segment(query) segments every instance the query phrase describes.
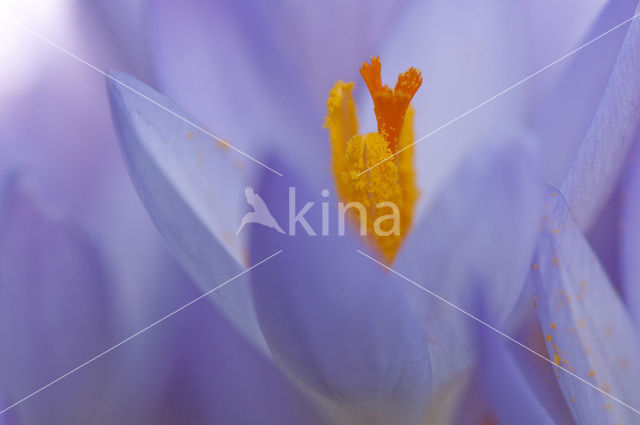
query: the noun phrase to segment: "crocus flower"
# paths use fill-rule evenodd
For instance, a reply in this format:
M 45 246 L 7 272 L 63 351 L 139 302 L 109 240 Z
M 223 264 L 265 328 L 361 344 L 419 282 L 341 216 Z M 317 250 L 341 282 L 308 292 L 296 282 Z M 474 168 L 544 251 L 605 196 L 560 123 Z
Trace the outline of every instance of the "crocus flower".
M 196 281 L 208 290 L 243 270 L 243 265 L 254 264 L 284 250 L 251 272 L 251 279 L 227 286 L 211 299 L 264 356 L 279 366 L 307 396 L 335 421 L 350 423 L 418 423 L 423 420 L 430 393 L 469 365 L 472 349 L 465 318 L 430 296 L 398 282 L 396 277 L 356 251 L 372 248 L 355 235 L 310 236 L 300 229 L 295 235 L 282 235 L 272 230 L 253 227 L 246 240 L 233 237 L 244 211 L 243 187 L 252 183 L 278 222 L 286 222 L 290 206 L 288 186 L 296 187 L 296 202 L 323 201 L 336 205 L 335 194 L 321 195 L 331 177 L 326 132 L 303 145 L 307 137 L 297 128 L 314 118 L 295 119 L 300 108 L 289 108 L 291 93 L 282 93 L 287 97 L 280 109 L 267 108 L 261 113 L 282 114 L 265 122 L 262 114 L 232 146 L 242 150 L 271 151 L 267 164 L 283 178 L 268 170 L 256 177 L 255 165 L 221 141 L 212 141 L 209 128 L 175 103 L 123 73 L 112 73 L 109 85 L 114 117 L 121 139 L 121 145 L 135 186 L 170 248 Z M 476 287 L 492 291 L 488 309 L 495 320 L 504 321 L 520 293 L 535 240 L 542 199 L 535 157 L 520 138 L 504 133 L 475 147 L 437 192 L 430 193 L 431 206 L 416 207 L 414 228 L 406 232 L 392 265 L 457 304 L 473 312 L 471 295 Z M 224 8 L 209 16 L 207 8 L 159 7 L 163 31 L 175 22 L 208 22 L 207 28 L 230 35 Z M 220 36 L 202 36 L 199 25 L 190 25 L 187 33 L 182 25 L 177 38 L 162 36 L 161 41 L 180 44 L 180 50 L 165 44 L 157 53 L 165 65 L 159 70 L 166 81 L 171 68 L 190 61 L 184 56 L 195 42 L 186 42 L 186 38 L 218 40 Z M 187 87 L 195 79 L 171 78 L 167 89 L 193 105 L 203 102 L 195 113 L 218 111 L 212 118 L 223 126 L 232 106 Z M 257 86 L 243 104 L 250 107 L 273 100 L 260 94 L 273 89 L 272 84 Z M 310 223 L 321 223 L 319 207 L 306 215 Z M 212 81 L 210 90 L 231 87 Z M 220 63 L 213 62 L 213 69 L 227 73 Z M 250 72 L 252 67 L 241 66 L 233 72 Z M 310 135 L 317 134 L 320 125 L 308 129 Z M 318 112 L 318 125 L 327 112 Z M 207 68 L 185 68 L 201 73 Z M 230 100 L 236 103 L 241 96 L 237 93 Z M 208 21 L 217 17 L 220 27 Z M 226 40 L 237 43 L 243 36 Z
M 172 253 L 203 290 L 217 288 L 210 298 L 232 327 L 206 331 L 190 344 L 172 390 L 195 389 L 216 407 L 192 415 L 232 423 L 433 423 L 444 408 L 439 403 L 476 363 L 470 389 L 484 397 L 479 404 L 470 391 L 459 408 L 485 415 L 470 418 L 529 423 L 634 423 L 636 400 L 636 366 L 624 362 L 636 355 L 634 326 L 582 235 L 603 209 L 619 178 L 636 130 L 636 90 L 625 88 L 637 64 L 636 29 L 617 33 L 606 59 L 597 56 L 601 90 L 584 80 L 569 86 L 576 73 L 569 69 L 558 84 L 590 99 L 577 109 L 563 106 L 571 96 L 549 90 L 553 82 L 536 82 L 535 93 L 514 92 L 421 144 L 412 155 L 404 155 L 364 174 L 385 177 L 364 182 L 358 174 L 375 163 L 355 155 L 360 145 L 398 151 L 356 76 L 358 65 L 379 52 L 385 68 L 398 73 L 413 65 L 422 70 L 423 84 L 401 125 L 403 133 L 425 134 L 456 114 L 494 94 L 523 73 L 521 66 L 500 66 L 526 45 L 505 22 L 527 25 L 544 15 L 526 15 L 540 6 L 516 7 L 498 2 L 460 9 L 448 2 L 426 2 L 398 8 L 391 4 L 355 11 L 321 5 L 311 16 L 256 4 L 249 9 L 233 5 L 161 1 L 149 8 L 152 71 L 156 86 L 186 108 L 124 73 L 112 72 L 108 81 L 112 112 L 129 172 L 139 195 Z M 356 219 L 347 235 L 335 234 L 336 216 L 331 216 L 324 234 L 325 206 L 334 207 L 341 200 L 387 200 L 399 187 L 404 227 L 397 239 L 361 238 Z M 201 376 L 206 358 L 235 340 L 233 372 L 250 368 L 265 384 L 221 407 L 220 394 L 238 389 L 232 376 L 217 368 L 209 382 Z M 475 323 L 457 308 L 509 333 L 524 323 L 547 344 L 549 361 L 540 366 L 502 346 L 495 333 Z M 235 237 L 244 208 L 244 187 L 253 184 L 277 222 L 290 224 L 286 235 L 253 224 Z M 358 106 L 337 128 L 347 128 L 336 140 L 322 128 L 326 98 L 337 79 L 356 83 L 329 100 L 345 111 Z M 635 5 L 613 1 L 590 31 L 629 17 Z M 624 237 L 622 275 L 634 277 L 635 238 Z M 295 216 L 291 233 L 291 187 L 295 187 L 294 212 L 315 201 L 304 217 L 317 231 L 313 237 Z M 633 190 L 621 214 L 635 231 Z M 544 112 L 533 114 L 533 131 L 523 132 L 521 124 L 530 116 L 527 101 Z M 557 158 L 536 155 L 538 147 L 548 145 L 559 150 Z M 630 167 L 622 184 L 632 190 L 638 167 Z M 569 48 L 576 38 L 553 36 L 552 43 Z M 361 133 L 365 143 L 352 143 L 342 156 L 337 141 L 349 145 Z M 441 26 L 440 22 L 465 22 L 465 31 Z M 542 190 L 543 174 L 560 189 Z M 537 382 L 530 372 L 535 366 L 548 373 Z M 292 21 L 302 29 L 284 33 L 281 28 Z M 566 118 L 553 113 L 555 107 L 578 116 Z M 587 133 L 575 161 L 570 161 L 583 134 Z M 393 178 L 393 165 L 409 179 Z M 535 48 L 531 57 L 544 59 L 543 49 Z M 458 66 L 462 56 L 477 66 Z M 477 24 L 480 11 L 492 21 Z M 524 305 L 536 310 L 518 318 Z M 608 246 L 592 236 L 596 250 Z M 571 139 L 551 145 L 553 137 Z M 203 315 L 215 313 L 204 303 Z M 166 396 L 179 405 L 174 391 Z M 425 49 L 407 48 L 424 42 Z M 266 170 L 246 155 L 269 166 Z
M 309 398 L 325 408 L 335 420 L 351 423 L 420 423 L 430 395 L 467 366 L 474 341 L 464 316 L 441 301 L 396 283 L 396 277 L 373 263 L 354 264 L 353 252 L 363 250 L 466 311 L 477 312 L 472 294 L 484 293 L 487 321 L 503 326 L 522 290 L 528 268 L 533 271 L 526 290 L 534 289 L 542 330 L 563 328 L 547 339 L 551 362 L 586 380 L 597 368 L 611 383 L 594 383 L 600 392 L 571 375 L 557 377 L 567 407 L 577 422 L 605 420 L 607 395 L 616 393 L 634 403 L 633 372 L 624 377 L 611 369 L 611 358 L 634 354 L 635 331 L 600 268 L 586 267 L 594 258 L 557 191 L 549 192 L 546 202 L 555 204 L 544 215 L 538 163 L 520 132 L 497 131 L 487 144 L 480 139 L 439 188 L 428 191 L 427 205 L 417 206 L 415 223 L 389 255 L 355 236 L 309 236 L 305 233 L 281 235 L 268 229 L 254 228 L 246 241 L 228 238 L 236 224 L 243 186 L 261 180 L 258 189 L 276 219 L 285 222 L 291 208 L 286 186 L 296 186 L 296 200 L 336 203 L 336 197 L 324 192 L 330 162 L 315 143 L 302 146 L 288 95 L 281 109 L 270 108 L 268 114 L 282 116 L 247 130 L 233 146 L 272 151 L 268 165 L 285 176 L 279 177 L 269 170 L 257 178 L 245 170 L 251 164 L 232 151 L 212 143 L 208 134 L 167 114 L 117 83 L 109 82 L 113 108 L 129 170 L 145 205 L 182 264 L 207 289 L 223 270 L 237 271 L 249 251 L 249 265 L 284 250 L 251 274 L 250 286 L 234 285 L 217 299 L 221 308 L 243 334 L 284 370 Z M 637 121 L 633 92 L 624 96 L 631 104 L 621 104 L 620 84 L 634 67 L 634 25 L 620 51 L 608 84 L 586 137 L 562 187 L 582 228 L 600 210 L 621 168 L 621 150 L 595 144 L 601 134 L 610 134 L 610 143 L 629 147 Z M 594 319 L 583 318 L 586 331 L 579 330 L 575 311 L 565 319 L 555 310 L 559 291 L 578 294 L 576 274 L 593 281 L 593 298 L 605 303 L 621 333 L 608 352 L 605 332 Z M 172 60 L 161 70 L 166 89 L 191 106 L 200 117 L 205 110 L 213 114 L 212 123 L 232 111 L 213 96 L 188 90 L 193 80 L 173 79 L 168 68 L 188 62 L 187 55 L 178 60 L 171 54 L 187 54 L 159 48 L 158 55 Z M 111 76 L 195 124 L 200 121 L 168 99 L 121 73 Z M 339 86 L 329 103 L 352 115 L 351 86 Z M 358 131 L 353 120 L 328 126 L 346 142 Z M 526 393 L 529 384 L 515 363 L 508 363 L 509 381 Z M 612 6 L 604 10 L 592 32 L 632 8 Z M 163 23 L 173 23 L 175 17 L 197 23 L 198 16 L 168 8 Z M 338 195 L 344 198 L 352 183 L 341 181 L 334 151 L 333 163 Z M 634 411 L 617 402 L 610 416 L 633 421 Z M 507 422 L 519 411 L 496 404 L 494 413 Z M 587 341 L 602 348 L 595 360 L 586 359 L 583 350 Z M 374 163 L 347 164 L 344 173 L 359 172 Z M 381 127 L 376 104 L 379 134 L 393 153 L 393 143 Z M 320 223 L 323 214 L 310 210 L 307 221 Z M 607 151 L 616 154 L 596 163 L 592 160 Z M 273 148 L 247 140 L 274 140 Z M 251 90 L 255 94 L 269 92 L 268 84 Z M 282 121 L 289 123 L 277 134 L 272 127 Z M 375 195 L 376 187 L 365 186 L 364 194 Z M 543 405 L 545 401 L 534 398 L 529 407 Z M 540 218 L 546 224 L 541 233 L 536 232 Z M 224 130 L 233 121 L 227 117 L 220 126 Z M 507 391 L 509 387 L 494 386 L 492 391 Z M 257 104 L 272 101 L 258 95 Z M 412 171 L 420 176 L 422 161 Z M 539 127 L 546 130 L 555 128 L 547 122 Z M 536 417 L 553 421 L 538 410 Z M 213 62 L 219 73 L 226 69 Z M 252 67 L 231 68 L 248 72 Z M 570 149 L 575 140 L 561 146 Z M 530 263 L 533 251 L 538 262 Z M 577 271 L 565 275 L 564 268 Z

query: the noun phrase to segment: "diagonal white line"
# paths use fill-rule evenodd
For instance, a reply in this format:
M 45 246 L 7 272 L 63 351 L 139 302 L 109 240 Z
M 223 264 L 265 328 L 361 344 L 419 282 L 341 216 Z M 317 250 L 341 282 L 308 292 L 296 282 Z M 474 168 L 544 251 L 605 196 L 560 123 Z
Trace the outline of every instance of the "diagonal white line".
M 188 307 L 211 294 L 241 276 L 245 274 L 283 252 L 282 249 L 262 260 L 226 281 L 201 295 L 191 301 L 168 314 L 111 347 L 90 359 L 35 391 L 21 399 L 17 401 L 0 411 L 0 415 L 15 407 L 20 404 L 79 370 L 131 340 Z
M 558 368 L 615 401 L 636 413 L 640 415 L 640 411 L 606 392 L 562 366 L 556 364 L 545 356 L 532 349 L 513 338 L 472 314 L 461 308 L 449 301 L 419 284 L 397 271 L 391 268 L 365 253 L 360 250 L 355 250 L 360 254 L 374 262 L 420 289 L 428 293 L 458 311 L 514 343 L 538 357 L 549 363 L 554 367 Z
M 152 99 L 130 86 L 93 65 L 40 34 L 21 24 L 16 23 L 16 25 L 57 49 L 73 58 L 109 79 L 124 87 L 148 101 L 190 125 L 196 129 L 225 145 L 252 161 L 279 176 L 283 176 L 283 174 L 266 165 L 243 151 L 235 147 L 226 141 L 220 138 L 179 114 Z
M 612 32 L 616 30 L 640 16 L 640 12 L 630 18 L 611 28 L 605 32 L 585 43 L 526 77 L 515 83 L 493 96 L 458 116 L 450 120 L 439 127 L 389 156 L 358 174 L 358 177 L 385 162 L 393 158 L 405 150 L 421 142 L 444 129 L 454 123 L 470 114 L 495 100 L 515 88 L 538 75 L 548 69 L 563 61 L 574 54 L 582 50 Z

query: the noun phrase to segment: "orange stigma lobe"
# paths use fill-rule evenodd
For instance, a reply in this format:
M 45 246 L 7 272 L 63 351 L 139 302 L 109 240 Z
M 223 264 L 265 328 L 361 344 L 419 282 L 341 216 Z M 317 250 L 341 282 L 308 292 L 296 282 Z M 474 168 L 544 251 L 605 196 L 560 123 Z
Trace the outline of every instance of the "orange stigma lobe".
M 422 79 L 420 71 L 412 67 L 398 76 L 394 89 L 382 84 L 381 77 L 381 63 L 378 56 L 371 58 L 371 64 L 364 62 L 360 69 L 360 73 L 366 84 L 372 97 L 374 105 L 374 110 L 378 126 L 378 132 L 387 142 L 392 153 L 396 153 L 398 149 L 398 143 L 406 112 L 414 95 L 422 84 Z

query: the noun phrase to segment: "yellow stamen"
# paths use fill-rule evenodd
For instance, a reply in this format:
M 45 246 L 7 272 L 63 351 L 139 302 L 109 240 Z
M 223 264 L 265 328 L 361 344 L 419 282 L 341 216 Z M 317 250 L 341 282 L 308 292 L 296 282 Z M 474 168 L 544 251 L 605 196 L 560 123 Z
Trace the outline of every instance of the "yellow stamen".
M 329 131 L 332 153 L 332 167 L 340 200 L 348 207 L 353 201 L 363 206 L 366 213 L 366 218 L 358 208 L 346 208 L 347 214 L 354 223 L 359 223 L 366 228 L 367 238 L 377 248 L 388 263 L 392 262 L 402 241 L 412 223 L 414 208 L 419 195 L 416 183 L 416 173 L 413 165 L 414 153 L 412 145 L 414 140 L 413 125 L 414 112 L 410 105 L 410 101 L 421 83 L 420 73 L 413 68 L 400 75 L 393 90 L 381 83 L 379 57 L 371 58 L 371 64 L 362 64 L 361 73 L 373 98 L 375 112 L 378 123 L 378 133 L 359 135 L 355 104 L 352 93 L 355 84 L 338 81 L 330 92 L 327 105 L 328 113 L 325 124 Z M 406 147 L 392 160 L 383 162 L 361 175 L 359 174 Z M 392 215 L 397 211 L 400 220 L 393 220 Z
M 327 103 L 328 115 L 325 122 L 325 127 L 329 128 L 329 134 L 332 150 L 332 165 L 334 176 L 336 176 L 337 193 L 343 200 L 349 192 L 349 188 L 346 180 L 341 176 L 348 168 L 346 162 L 345 153 L 348 141 L 357 134 L 358 128 L 355 105 L 352 94 L 354 86 L 354 82 L 346 83 L 342 81 L 338 81 L 332 89 Z

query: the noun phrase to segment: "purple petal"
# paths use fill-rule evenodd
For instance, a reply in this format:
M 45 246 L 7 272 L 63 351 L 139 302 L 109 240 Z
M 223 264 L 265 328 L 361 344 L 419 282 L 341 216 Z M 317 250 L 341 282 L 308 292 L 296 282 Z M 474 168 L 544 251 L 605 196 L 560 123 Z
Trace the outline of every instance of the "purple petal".
M 0 425 L 20 425 L 20 423 L 16 417 L 15 411 L 9 411 L 0 415 Z M 0 396 L 0 406 L 7 406 L 10 404 L 6 398 Z
M 90 2 L 86 2 L 79 0 L 72 0 L 76 21 L 83 37 L 89 32 L 97 34 L 92 44 L 100 43 L 116 52 L 119 60 L 117 64 L 113 62 L 109 63 L 109 67 L 118 67 L 132 73 L 137 70 L 136 75 L 148 74 L 149 60 L 147 52 L 146 26 L 146 18 L 149 2 L 145 0 L 98 0 Z
M 78 64 L 75 60 L 55 50 L 36 38 L 33 45 L 29 44 L 30 52 L 45 59 L 41 72 L 30 80 L 31 85 L 17 96 L 7 97 L 4 93 L 0 106 L 4 112 L 0 117 L 0 168 L 4 173 L 18 165 L 28 171 L 30 177 L 38 182 L 38 194 L 50 203 L 69 205 L 76 215 L 86 214 L 101 200 L 99 195 L 110 188 L 109 182 L 121 175 L 121 160 L 117 149 L 110 143 L 114 138 L 109 115 L 108 102 L 104 95 L 103 79 L 90 69 Z M 68 47 L 81 55 L 84 51 L 82 43 Z
M 591 386 L 594 386 L 636 409 L 640 406 L 640 369 L 636 361 L 640 354 L 637 342 L 637 335 L 624 306 L 610 284 L 601 266 L 583 237 L 564 200 L 558 192 L 552 192 L 547 199 L 547 213 L 534 260 L 531 276 L 540 323 L 545 334 L 547 347 L 551 360 L 586 381 L 586 383 L 564 371 L 558 369 L 556 374 L 560 387 L 576 421 L 581 424 L 624 423 L 636 423 L 639 415 Z
M 525 30 L 529 43 L 527 54 L 528 65 L 532 67 L 531 72 L 551 62 L 575 48 L 578 44 L 598 35 L 630 16 L 633 11 L 634 4 L 626 12 L 630 15 L 625 15 L 620 3 L 631 3 L 636 0 L 617 0 L 613 1 L 593 0 L 569 0 L 559 3 L 552 0 L 525 2 L 523 9 L 527 14 L 527 26 Z M 548 79 L 547 84 L 557 79 L 558 70 L 549 70 L 527 84 L 539 86 L 538 81 Z M 613 65 L 615 58 L 615 52 L 609 63 L 609 71 Z M 610 16 L 609 22 L 605 22 L 602 18 L 606 15 Z M 598 28 L 600 25 L 600 33 L 594 33 Z M 548 86 L 546 91 L 542 94 L 548 95 Z M 616 15 L 616 8 L 621 14 Z
M 415 108 L 415 137 L 421 138 L 500 92 L 526 75 L 528 70 L 524 69 L 526 40 L 521 29 L 526 16 L 519 3 L 502 1 L 468 2 L 461 8 L 459 4 L 445 0 L 415 1 L 402 11 L 401 17 L 380 47 L 383 81 L 391 85 L 396 81 L 397 75 L 412 66 L 422 70 L 423 82 L 412 103 Z M 524 90 L 514 90 L 501 98 L 484 106 L 419 143 L 416 152 L 417 172 L 421 190 L 428 195 L 432 194 L 446 182 L 466 153 L 481 141 L 507 138 L 520 131 L 515 124 L 522 121 L 524 109 Z M 362 134 L 377 129 L 370 96 L 361 80 L 357 78 L 358 93 L 361 97 L 359 104 Z M 419 202 L 421 210 L 427 208 L 432 196 L 423 196 Z
M 502 336 L 487 328 L 477 324 L 480 356 L 478 364 L 478 376 L 479 384 L 491 404 L 492 409 L 498 417 L 501 423 L 508 424 L 524 424 L 538 425 L 547 424 L 552 425 L 557 423 L 552 417 L 545 404 L 549 400 L 542 399 L 529 382 L 528 377 L 522 369 L 523 364 L 519 363 L 511 350 L 523 350 Z
M 148 284 L 147 290 L 153 290 L 149 278 L 157 264 L 167 261 L 168 254 L 161 239 L 132 186 L 124 165 L 113 126 L 103 76 L 26 32 L 25 37 L 32 41 L 28 46 L 29 54 L 42 60 L 38 73 L 30 78 L 30 86 L 17 96 L 0 95 L 0 167 L 0 173 L 20 167 L 38 199 L 46 204 L 64 211 L 67 216 L 87 230 L 99 246 L 109 266 L 111 285 L 121 285 L 116 294 L 128 294 L 114 304 L 119 306 L 136 289 Z M 82 29 L 74 28 L 83 36 L 58 39 L 53 35 L 54 41 L 60 41 L 66 48 L 100 67 L 117 62 L 101 38 L 94 16 L 81 22 Z M 133 311 L 140 311 L 138 303 Z
M 476 425 L 479 423 L 487 423 L 491 424 L 497 421 L 495 413 L 490 410 L 490 406 L 488 400 L 481 387 L 477 382 L 472 382 L 463 392 L 459 402 L 464 408 L 456 410 L 452 419 L 444 423 L 451 423 L 457 425 Z
M 319 413 L 273 362 L 269 360 L 242 337 L 207 301 L 202 299 L 109 354 L 109 360 L 118 364 L 117 382 L 109 388 L 109 394 L 96 417 L 105 419 L 103 423 L 167 423 L 185 423 L 253 425 L 257 423 L 282 424 L 322 424 Z M 164 266 L 157 269 L 156 289 L 148 292 L 144 303 L 157 308 L 135 321 L 129 321 L 131 328 L 126 334 L 131 334 L 201 295 L 201 289 L 191 283 L 186 275 L 177 266 Z M 164 298 L 172 299 L 163 304 Z M 120 418 L 119 412 L 125 412 Z
M 626 27 L 612 32 L 545 72 L 541 77 L 545 77 L 559 75 L 556 82 L 545 90 L 546 95 L 535 110 L 534 125 L 537 137 L 541 144 L 544 157 L 549 159 L 545 163 L 547 180 L 553 184 L 560 184 L 565 178 L 587 129 L 601 100 L 626 33 Z M 607 2 L 596 19 L 580 39 L 552 55 L 547 44 L 537 48 L 543 50 L 546 57 L 538 66 L 542 66 L 552 62 L 579 46 L 594 39 L 632 16 L 637 2 L 633 0 L 618 0 Z M 541 37 L 549 37 L 548 25 L 544 25 L 544 31 L 538 31 L 533 41 L 538 47 Z M 574 21 L 576 12 L 583 13 L 584 6 L 574 6 L 569 20 L 565 15 L 564 23 Z M 557 18 L 557 14 L 546 10 L 547 14 Z
M 640 264 L 638 260 L 640 256 L 640 146 L 636 145 L 622 187 L 622 207 L 620 227 L 619 231 L 621 239 L 620 260 L 624 297 L 630 311 L 635 321 L 636 325 L 640 327 Z
M 587 229 L 612 194 L 616 182 L 622 170 L 622 166 L 626 158 L 637 133 L 640 113 L 640 85 L 635 83 L 635 78 L 640 72 L 640 23 L 636 20 L 631 23 L 601 101 L 588 129 L 576 158 L 562 186 L 562 190 L 581 228 Z
M 351 423 L 383 424 L 392 423 L 414 424 L 422 415 L 430 382 L 430 362 L 424 338 L 398 287 L 398 282 L 379 266 L 357 252 L 357 248 L 366 249 L 350 236 L 338 236 L 337 231 L 337 205 L 335 198 L 323 199 L 318 191 L 309 188 L 303 179 L 297 179 L 295 171 L 287 170 L 285 181 L 269 174 L 264 178 L 257 191 L 283 228 L 289 213 L 288 185 L 295 187 L 295 208 L 298 213 L 307 202 L 328 202 L 331 229 L 328 236 L 321 236 L 322 205 L 315 205 L 304 217 L 319 236 L 311 236 L 298 224 L 294 235 L 282 235 L 275 230 L 251 223 L 251 261 L 282 249 L 283 253 L 252 273 L 253 294 L 260 324 L 275 359 L 290 375 L 320 398 L 326 400 L 341 420 Z
M 4 343 L 0 345 L 0 381 L 5 392 L 5 402 L 14 403 L 69 371 L 114 343 L 113 314 L 107 303 L 112 295 L 107 289 L 102 262 L 91 241 L 77 228 L 64 221 L 50 217 L 36 206 L 13 177 L 4 183 L 0 190 L 0 337 Z M 97 364 L 58 383 L 55 389 L 47 390 L 15 407 L 14 413 L 27 423 L 89 423 L 109 379 L 110 371 L 103 362 Z M 75 405 L 74 409 L 60 409 L 71 402 Z M 0 410 L 9 406 L 4 404 Z
M 394 268 L 419 284 L 465 310 L 472 312 L 476 309 L 472 294 L 477 291 L 487 297 L 487 313 L 492 320 L 501 324 L 510 313 L 520 293 L 534 244 L 537 226 L 539 221 L 542 190 L 538 181 L 535 157 L 520 145 L 507 145 L 479 148 L 463 161 L 454 175 L 432 202 L 432 206 L 418 222 L 400 252 Z M 448 305 L 415 287 L 405 285 L 428 342 L 434 374 L 434 381 L 440 383 L 455 375 L 467 365 L 470 359 L 472 338 L 468 333 L 468 318 Z
M 122 151 L 135 187 L 146 208 L 172 252 L 180 263 L 203 289 L 209 290 L 240 273 L 244 246 L 242 239 L 234 235 L 243 213 L 241 205 L 244 183 L 249 165 L 245 159 L 187 123 L 148 100 L 151 99 L 193 122 L 191 118 L 171 101 L 126 74 L 114 73 L 114 77 L 148 97 L 148 99 L 113 81 L 109 81 L 109 91 L 114 119 L 120 138 Z M 254 313 L 246 278 L 242 277 L 231 285 L 220 290 L 211 298 L 219 309 L 253 342 L 264 348 L 264 343 Z
M 622 217 L 624 205 L 624 193 L 619 182 L 615 190 L 608 201 L 603 207 L 591 226 L 585 234 L 586 238 L 598 259 L 601 263 L 611 283 L 618 291 L 623 283 L 622 258 L 623 231 Z
M 354 78 L 360 63 L 373 53 L 372 47 L 381 36 L 386 23 L 393 15 L 395 0 L 381 0 L 349 6 L 337 1 L 296 4 L 286 4 L 255 2 L 243 5 L 221 2 L 163 0 L 154 3 L 150 9 L 150 34 L 152 54 L 158 81 L 163 92 L 191 111 L 218 134 L 241 148 L 255 150 L 257 146 L 275 143 L 290 156 L 296 158 L 317 175 L 329 170 L 329 152 L 326 132 L 321 129 L 326 110 L 326 99 L 333 84 L 339 79 Z
M 393 34 L 399 18 L 412 3 L 406 0 L 375 0 L 364 2 L 345 2 L 338 0 L 331 0 L 322 2 L 304 3 L 281 1 L 277 3 L 254 2 L 255 9 L 251 11 L 254 16 L 262 16 L 265 33 L 272 37 L 271 49 L 282 61 L 283 65 L 292 70 L 287 74 L 288 79 L 302 79 L 301 92 L 309 99 L 311 116 L 316 120 L 325 114 L 325 100 L 329 91 L 339 79 L 347 81 L 361 78 L 357 70 L 362 62 L 379 53 L 379 46 L 382 41 Z M 254 40 L 265 35 L 260 29 L 253 34 Z
M 311 3 L 301 3 L 277 1 L 267 3 L 254 1 L 242 5 L 194 0 L 186 2 L 168 1 L 154 2 L 151 11 L 151 34 L 153 57 L 158 65 L 159 79 L 168 94 L 197 114 L 201 120 L 216 120 L 210 122 L 230 137 L 239 132 L 264 135 L 274 128 L 282 131 L 283 125 L 270 119 L 274 116 L 295 126 L 299 110 L 306 124 L 321 125 L 329 90 L 338 79 L 354 79 L 360 63 L 376 52 L 375 48 L 383 36 L 391 32 L 391 23 L 399 11 L 402 0 L 380 0 L 349 4 L 335 0 Z M 254 129 L 246 128 L 245 121 L 250 121 Z M 202 43 L 206 43 L 207 49 L 201 49 Z
M 172 385 L 172 394 L 175 399 L 182 398 L 185 407 L 196 405 L 206 423 L 237 424 L 253 425 L 259 423 L 288 424 L 322 424 L 319 413 L 306 396 L 291 381 L 280 368 L 244 340 L 208 304 L 202 304 L 175 328 L 177 341 L 181 342 L 176 360 L 175 372 L 179 379 L 178 385 Z

